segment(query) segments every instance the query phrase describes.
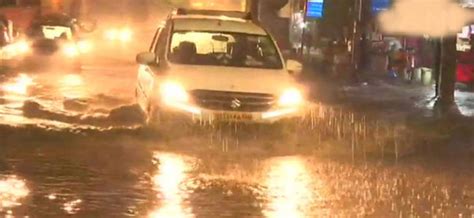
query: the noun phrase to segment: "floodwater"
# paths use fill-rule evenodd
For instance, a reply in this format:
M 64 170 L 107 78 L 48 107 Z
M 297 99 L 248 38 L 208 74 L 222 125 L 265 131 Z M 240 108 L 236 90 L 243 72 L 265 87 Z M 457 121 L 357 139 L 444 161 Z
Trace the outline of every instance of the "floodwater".
M 274 155 L 270 152 L 251 152 L 255 147 L 226 152 L 204 145 L 188 145 L 192 148 L 177 150 L 171 146 L 134 143 L 130 142 L 105 145 L 88 144 L 36 145 L 10 145 L 2 148 L 0 171 L 0 214 L 16 217 L 53 217 L 73 214 L 83 217 L 124 217 L 129 216 L 152 217 L 370 217 L 472 217 L 474 210 L 474 172 L 472 167 L 454 169 L 437 164 L 433 166 L 414 164 L 361 163 L 355 164 L 345 161 L 336 161 L 303 154 Z
M 308 121 L 297 132 L 280 132 L 272 129 L 254 132 L 245 129 L 223 128 L 188 133 L 174 137 L 141 127 L 142 117 L 134 101 L 134 91 L 136 66 L 129 61 L 133 55 L 126 53 L 121 58 L 87 57 L 81 72 L 7 72 L 0 75 L 0 217 L 62 217 L 72 215 L 82 217 L 343 217 L 474 217 L 474 161 L 462 156 L 436 161 L 431 158 L 400 158 L 398 144 L 410 143 L 409 137 L 396 137 L 404 133 L 403 129 L 388 123 L 373 122 L 345 111 L 331 108 L 315 103 Z

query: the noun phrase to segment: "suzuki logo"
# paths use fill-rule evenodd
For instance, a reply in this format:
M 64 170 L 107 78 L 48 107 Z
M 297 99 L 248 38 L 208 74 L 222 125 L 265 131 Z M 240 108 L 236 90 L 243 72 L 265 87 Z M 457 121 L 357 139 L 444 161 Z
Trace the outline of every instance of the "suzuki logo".
M 236 99 L 233 99 L 230 106 L 232 109 L 236 109 L 241 107 L 241 102 L 240 100 L 235 98 Z

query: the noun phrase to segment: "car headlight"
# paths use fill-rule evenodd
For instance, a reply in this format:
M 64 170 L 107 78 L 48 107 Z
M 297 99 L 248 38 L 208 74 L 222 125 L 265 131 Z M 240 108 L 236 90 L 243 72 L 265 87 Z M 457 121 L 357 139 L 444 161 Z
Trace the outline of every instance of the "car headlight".
M 28 52 L 29 50 L 30 52 L 30 47 L 29 43 L 28 43 L 25 41 L 21 41 L 17 43 L 16 42 L 15 46 L 14 46 L 17 52 L 23 54 Z
M 91 42 L 87 41 L 80 41 L 77 43 L 77 47 L 81 53 L 86 53 L 92 50 L 93 47 Z
M 132 38 L 133 33 L 132 32 L 129 28 L 125 28 L 120 31 L 119 39 L 123 42 L 127 42 L 131 40 Z
M 79 51 L 76 45 L 71 43 L 72 44 L 66 44 L 63 49 L 65 55 L 69 57 L 74 57 L 78 55 L 79 55 Z
M 28 42 L 24 41 L 18 41 L 20 42 L 13 43 L 4 47 L 4 52 L 8 55 L 21 55 L 26 53 L 30 51 L 30 45 Z
M 297 106 L 301 105 L 304 101 L 303 94 L 302 96 L 301 92 L 297 89 L 291 88 L 293 89 L 288 89 L 284 91 L 279 100 L 279 105 L 283 107 L 293 106 Z
M 110 40 L 114 40 L 118 38 L 119 33 L 120 32 L 115 29 L 111 29 L 105 32 L 105 38 Z
M 189 100 L 189 96 L 183 86 L 178 83 L 174 82 L 165 82 L 161 87 L 160 92 L 161 90 L 161 97 L 165 104 L 171 104 L 179 102 L 188 102 Z
M 133 34 L 132 30 L 128 28 L 123 28 L 119 29 L 111 29 L 105 32 L 105 38 L 112 41 L 118 40 L 122 42 L 127 42 L 131 41 Z

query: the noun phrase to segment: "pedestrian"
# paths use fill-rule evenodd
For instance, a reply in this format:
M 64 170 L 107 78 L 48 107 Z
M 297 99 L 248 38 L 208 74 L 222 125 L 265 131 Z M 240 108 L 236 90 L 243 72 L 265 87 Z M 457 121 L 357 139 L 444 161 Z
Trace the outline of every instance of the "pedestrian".
M 397 45 L 393 44 L 391 46 L 390 44 L 387 54 L 387 71 L 389 75 L 389 77 L 395 78 L 398 76 L 394 70 L 395 62 L 396 50 L 396 46 Z
M 394 63 L 393 61 L 394 67 L 394 71 L 397 75 L 397 77 L 401 75 L 406 75 L 406 72 L 408 64 L 408 59 L 406 51 L 402 48 L 399 48 L 394 54 Z

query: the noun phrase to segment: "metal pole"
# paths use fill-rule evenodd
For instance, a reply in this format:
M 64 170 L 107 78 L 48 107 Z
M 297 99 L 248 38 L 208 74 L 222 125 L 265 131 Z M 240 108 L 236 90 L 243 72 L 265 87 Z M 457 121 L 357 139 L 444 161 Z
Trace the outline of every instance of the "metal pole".
M 304 51 L 306 35 L 306 31 L 307 13 L 307 0 L 304 1 L 303 12 L 303 26 L 302 30 L 301 43 L 300 54 L 302 59 L 304 60 Z

